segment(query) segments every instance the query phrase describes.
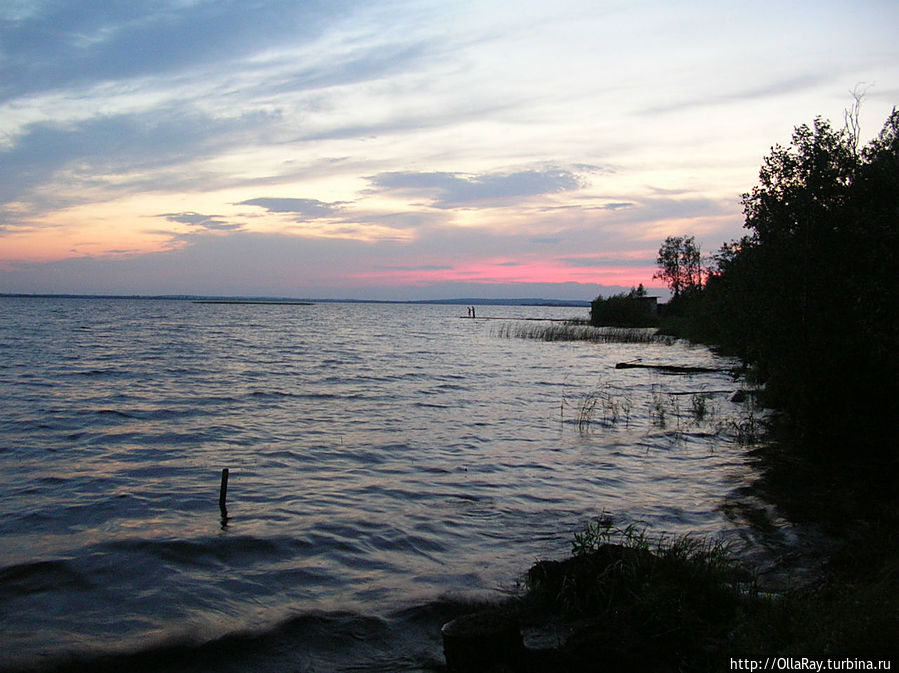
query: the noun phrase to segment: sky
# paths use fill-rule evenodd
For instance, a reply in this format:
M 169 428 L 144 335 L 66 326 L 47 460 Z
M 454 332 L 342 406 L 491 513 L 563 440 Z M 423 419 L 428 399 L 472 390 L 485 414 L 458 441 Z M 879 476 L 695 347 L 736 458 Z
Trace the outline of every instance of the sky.
M 774 144 L 788 144 L 794 127 L 823 116 L 839 127 L 854 91 L 862 93 L 862 139 L 875 137 L 899 98 L 899 4 L 893 0 L 817 1 L 395 0 L 0 0 L 0 293 L 180 294 L 405 300 L 461 297 L 590 299 L 637 285 L 663 287 L 653 276 L 658 248 L 667 235 L 694 235 L 707 254 L 744 231 L 740 195 L 755 186 L 762 160 Z

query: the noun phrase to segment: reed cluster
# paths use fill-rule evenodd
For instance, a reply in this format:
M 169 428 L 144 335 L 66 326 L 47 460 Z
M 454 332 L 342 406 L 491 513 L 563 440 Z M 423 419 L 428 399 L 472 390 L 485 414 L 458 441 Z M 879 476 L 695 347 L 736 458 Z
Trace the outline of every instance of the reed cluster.
M 573 321 L 561 323 L 539 324 L 504 323 L 498 326 L 494 332 L 496 336 L 503 338 L 518 338 L 548 341 L 585 341 L 597 343 L 649 343 L 670 345 L 677 340 L 674 336 L 658 334 L 656 328 L 596 327 Z
M 742 446 L 752 447 L 760 443 L 768 430 L 768 414 L 758 406 L 754 395 L 747 395 L 733 414 L 723 414 L 721 404 L 715 399 L 718 393 L 701 391 L 686 393 L 666 392 L 660 385 L 656 384 L 651 387 L 650 397 L 645 408 L 651 425 L 670 434 L 677 441 L 687 432 L 701 432 L 734 441 Z M 594 388 L 583 395 L 573 404 L 563 399 L 563 408 L 567 403 L 575 407 L 578 432 L 585 435 L 597 428 L 609 428 L 621 424 L 629 428 L 635 413 L 639 413 L 641 408 L 628 393 L 616 390 L 608 381 L 600 380 Z

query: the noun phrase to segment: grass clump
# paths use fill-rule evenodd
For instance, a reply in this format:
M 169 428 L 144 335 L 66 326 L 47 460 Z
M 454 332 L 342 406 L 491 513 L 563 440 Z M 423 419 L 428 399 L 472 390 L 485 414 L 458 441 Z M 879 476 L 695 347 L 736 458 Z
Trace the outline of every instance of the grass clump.
M 528 599 L 541 609 L 562 614 L 586 624 L 565 646 L 576 661 L 587 661 L 596 656 L 608 656 L 612 650 L 617 658 L 654 656 L 664 652 L 669 664 L 672 656 L 682 664 L 696 663 L 700 668 L 708 663 L 707 643 L 725 640 L 728 634 L 726 626 L 735 619 L 744 595 L 741 583 L 749 580 L 749 576 L 734 559 L 725 544 L 690 536 L 650 539 L 643 528 L 633 526 L 616 530 L 608 519 L 600 519 L 575 536 L 572 545 L 572 557 L 564 561 L 541 561 L 531 568 L 527 577 Z M 700 643 L 696 634 L 704 634 Z
M 873 531 L 856 545 L 848 545 L 832 559 L 817 582 L 777 595 L 759 593 L 755 580 L 722 542 L 691 536 L 650 538 L 645 529 L 634 525 L 619 530 L 604 516 L 573 536 L 571 557 L 562 561 L 540 561 L 527 574 L 528 593 L 524 601 L 530 614 L 568 621 L 571 634 L 560 650 L 568 670 L 590 670 L 595 661 L 607 661 L 609 670 L 703 671 L 729 669 L 731 659 L 763 656 L 872 659 L 886 661 L 896 657 L 895 633 L 899 633 L 899 566 L 896 554 L 896 532 Z
M 678 340 L 671 336 L 658 334 L 655 328 L 627 327 L 596 327 L 575 321 L 561 323 L 537 324 L 504 323 L 496 329 L 496 335 L 502 338 L 517 338 L 547 341 L 584 341 L 596 343 L 655 343 L 669 345 Z

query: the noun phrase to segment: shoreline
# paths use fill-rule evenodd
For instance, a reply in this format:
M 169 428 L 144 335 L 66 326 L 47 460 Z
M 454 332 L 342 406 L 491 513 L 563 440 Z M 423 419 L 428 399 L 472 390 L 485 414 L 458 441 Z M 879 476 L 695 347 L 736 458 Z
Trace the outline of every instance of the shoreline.
M 488 656 L 491 665 L 509 673 L 551 673 L 558 670 L 591 671 L 599 660 L 617 662 L 610 670 L 704 671 L 732 669 L 732 662 L 770 659 L 859 662 L 856 671 L 899 663 L 899 502 L 891 487 L 892 465 L 854 465 L 847 475 L 847 465 L 798 463 L 788 449 L 773 441 L 746 453 L 746 459 L 760 464 L 760 478 L 752 486 L 793 523 L 821 528 L 832 544 L 803 549 L 785 547 L 770 575 L 788 579 L 783 587 L 761 583 L 762 570 L 703 537 L 652 540 L 636 528 L 612 529 L 610 521 L 598 520 L 574 538 L 571 555 L 560 561 L 537 561 L 528 571 L 525 595 L 460 620 L 476 625 L 472 634 L 447 623 L 442 630 L 448 658 Z M 796 581 L 797 562 L 806 561 L 806 577 Z M 519 635 L 515 647 L 509 647 L 511 629 Z M 447 670 L 470 670 L 463 663 Z M 796 485 L 792 478 L 799 472 L 805 475 Z M 670 551 L 679 544 L 687 551 Z M 505 646 L 489 645 L 495 639 Z M 820 486 L 812 491 L 807 482 Z

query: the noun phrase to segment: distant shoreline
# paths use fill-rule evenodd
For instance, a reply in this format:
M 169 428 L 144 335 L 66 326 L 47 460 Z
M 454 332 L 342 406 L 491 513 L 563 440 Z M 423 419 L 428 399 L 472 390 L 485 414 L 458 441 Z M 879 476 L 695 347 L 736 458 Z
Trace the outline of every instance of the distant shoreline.
M 425 300 L 390 300 L 368 299 L 330 299 L 248 296 L 227 296 L 221 297 L 202 295 L 108 295 L 49 293 L 0 293 L 0 298 L 114 299 L 141 300 L 168 300 L 191 301 L 195 303 L 247 304 L 287 304 L 300 305 L 324 303 L 396 304 L 502 306 L 528 306 L 590 308 L 591 303 L 587 300 L 571 300 L 536 298 L 511 299 L 461 298 Z
M 289 301 L 267 300 L 192 300 L 192 303 L 199 304 L 253 305 L 297 305 L 310 306 L 315 304 L 313 302 L 305 301 Z

